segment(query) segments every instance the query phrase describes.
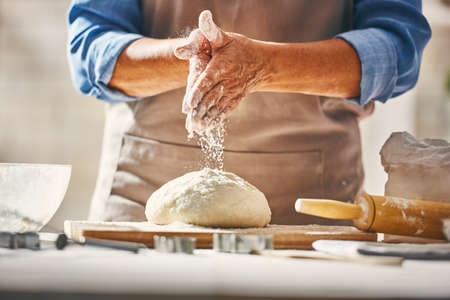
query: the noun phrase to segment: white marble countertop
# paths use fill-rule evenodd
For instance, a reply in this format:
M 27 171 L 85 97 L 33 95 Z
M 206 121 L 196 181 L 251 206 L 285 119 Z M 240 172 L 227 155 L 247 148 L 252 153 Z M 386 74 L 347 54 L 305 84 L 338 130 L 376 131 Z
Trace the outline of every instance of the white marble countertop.
M 71 246 L 62 251 L 54 250 L 33 251 L 0 249 L 0 291 L 25 292 L 39 292 L 107 294 L 170 295 L 205 295 L 271 297 L 370 298 L 430 298 L 434 297 L 445 298 L 450 297 L 450 261 L 419 261 L 407 260 L 400 266 L 367 265 L 355 263 L 319 260 L 281 258 L 247 255 L 214 253 L 208 250 L 200 251 L 195 255 L 173 254 L 162 254 L 149 249 L 136 254 L 124 251 L 90 247 Z

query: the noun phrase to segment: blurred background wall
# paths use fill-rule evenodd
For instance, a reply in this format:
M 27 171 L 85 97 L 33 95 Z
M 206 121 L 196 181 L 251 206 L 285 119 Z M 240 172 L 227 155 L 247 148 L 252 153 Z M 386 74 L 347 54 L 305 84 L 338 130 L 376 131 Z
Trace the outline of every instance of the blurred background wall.
M 101 101 L 78 94 L 72 86 L 66 60 L 66 15 L 70 0 L 0 0 L 0 162 L 59 163 L 73 165 L 72 178 L 64 202 L 50 223 L 51 227 L 62 228 L 64 219 L 86 219 L 97 175 L 104 121 L 104 106 Z M 383 105 L 378 104 L 374 115 L 361 123 L 364 162 L 366 173 L 365 188 L 369 193 L 383 194 L 386 176 L 381 166 L 378 153 L 382 145 L 392 131 L 407 130 L 420 138 L 429 137 L 450 139 L 450 100 L 445 88 L 450 68 L 450 8 L 442 6 L 440 0 L 426 0 L 424 4 L 424 11 L 433 29 L 433 38 L 425 51 L 420 79 L 415 89 Z
M 450 57 L 449 53 L 450 47 L 450 0 L 424 0 L 423 5 L 423 11 L 432 29 L 432 37 L 424 52 L 419 79 L 415 88 L 399 97 L 390 100 L 385 104 L 377 103 L 374 115 L 361 122 L 363 153 L 363 160 L 366 174 L 365 185 L 366 191 L 376 194 L 383 194 L 387 176 L 381 165 L 378 153 L 386 140 L 393 131 L 408 131 L 420 139 L 427 138 L 442 138 L 450 141 Z
M 72 177 L 65 199 L 51 223 L 53 227 L 61 228 L 65 218 L 82 219 L 86 217 L 95 183 L 103 131 L 103 103 L 93 98 L 80 95 L 72 86 L 66 58 L 66 17 L 69 0 L 0 0 L 0 162 L 56 163 L 72 165 Z

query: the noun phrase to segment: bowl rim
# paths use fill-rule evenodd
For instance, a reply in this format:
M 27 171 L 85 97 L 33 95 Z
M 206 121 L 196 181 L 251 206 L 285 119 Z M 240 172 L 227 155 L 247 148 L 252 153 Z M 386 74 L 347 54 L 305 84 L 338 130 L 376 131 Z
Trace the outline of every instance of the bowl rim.
M 72 167 L 72 165 L 70 164 L 60 164 L 42 163 L 1 163 L 0 161 L 0 167 L 3 166 L 11 166 L 30 167 L 62 167 L 66 168 L 68 167 Z

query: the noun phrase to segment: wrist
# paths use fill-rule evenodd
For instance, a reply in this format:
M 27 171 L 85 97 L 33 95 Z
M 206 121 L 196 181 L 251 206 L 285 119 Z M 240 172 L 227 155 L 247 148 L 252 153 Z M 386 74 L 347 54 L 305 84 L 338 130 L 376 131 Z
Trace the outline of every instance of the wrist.
M 261 91 L 268 90 L 270 85 L 273 80 L 273 77 L 276 71 L 275 54 L 276 54 L 275 43 L 268 42 L 256 40 L 252 40 L 254 41 L 255 49 L 253 49 L 258 61 L 261 66 L 258 75 L 258 79 L 257 84 L 254 89 L 254 91 Z

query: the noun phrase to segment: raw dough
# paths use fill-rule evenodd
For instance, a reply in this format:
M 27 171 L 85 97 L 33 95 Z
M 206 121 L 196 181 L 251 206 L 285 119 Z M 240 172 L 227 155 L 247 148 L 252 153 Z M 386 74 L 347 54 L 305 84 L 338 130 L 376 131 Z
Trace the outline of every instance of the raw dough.
M 263 227 L 271 221 L 271 212 L 264 194 L 255 187 L 235 174 L 214 169 L 205 168 L 199 171 L 191 172 L 170 181 L 154 192 L 148 200 L 145 213 L 149 221 L 156 224 L 169 224 L 175 222 L 180 222 L 204 226 L 217 227 Z

